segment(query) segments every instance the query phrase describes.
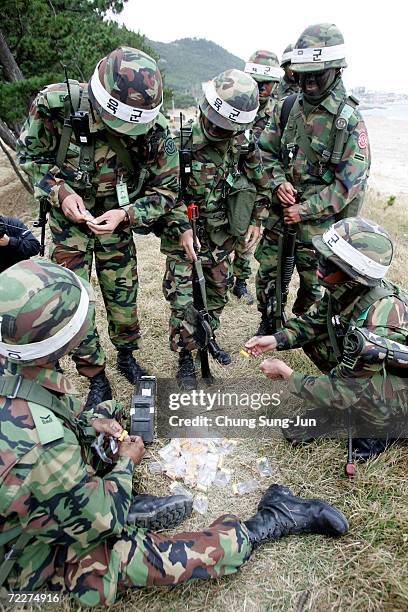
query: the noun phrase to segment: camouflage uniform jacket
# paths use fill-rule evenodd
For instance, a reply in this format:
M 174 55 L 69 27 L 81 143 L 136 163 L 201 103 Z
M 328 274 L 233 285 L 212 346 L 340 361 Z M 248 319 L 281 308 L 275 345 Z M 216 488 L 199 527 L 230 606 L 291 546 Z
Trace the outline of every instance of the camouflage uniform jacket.
M 265 105 L 265 106 L 259 108 L 257 115 L 252 125 L 251 130 L 251 136 L 255 142 L 258 142 L 261 135 L 266 126 L 273 111 L 274 106 L 276 102 L 270 95 Z
M 207 139 L 198 120 L 193 123 L 191 141 L 185 145 L 192 148 L 192 170 L 189 180 L 187 198 L 199 205 L 199 217 L 198 221 L 200 240 L 202 247 L 200 254 L 202 259 L 207 260 L 209 264 L 218 263 L 226 258 L 233 249 L 237 239 L 233 236 L 228 235 L 228 222 L 225 204 L 225 199 L 237 169 L 240 147 L 245 145 L 247 141 L 244 133 L 233 140 L 223 141 L 219 143 L 213 143 Z M 240 171 L 244 173 L 250 182 L 254 184 L 257 190 L 256 199 L 250 224 L 259 225 L 264 217 L 266 208 L 270 198 L 270 193 L 267 177 L 263 167 L 259 149 L 256 144 L 243 158 L 243 162 L 239 164 Z M 161 250 L 168 255 L 184 258 L 177 243 L 166 240 L 169 234 L 165 232 L 162 238 Z M 226 233 L 224 245 L 220 246 L 212 242 L 209 236 L 215 223 L 218 228 L 222 226 Z
M 299 93 L 299 86 L 295 83 L 288 82 L 284 77 L 282 77 L 273 93 L 273 97 L 277 100 L 282 100 L 288 96 L 295 93 Z
M 199 121 L 193 123 L 192 138 L 192 175 L 189 182 L 189 193 L 193 200 L 200 205 L 200 213 L 204 218 L 213 213 L 225 214 L 224 203 L 224 195 L 228 188 L 228 178 L 234 174 L 238 162 L 239 148 L 245 139 L 244 135 L 234 140 L 215 144 L 206 138 L 201 128 Z M 265 202 L 269 201 L 270 195 L 267 177 L 265 173 L 259 150 L 256 146 L 244 159 L 241 170 L 255 186 L 257 190 L 257 196 L 252 218 L 251 224 L 259 226 L 265 207 Z
M 319 353 L 319 347 L 325 355 L 326 367 L 331 373 L 317 377 L 294 372 L 290 380 L 291 391 L 305 400 L 318 401 L 320 405 L 330 406 L 338 397 L 339 388 L 349 395 L 350 404 L 355 403 L 356 395 L 369 385 L 372 392 L 380 398 L 388 397 L 389 403 L 395 402 L 399 404 L 401 396 L 407 391 L 407 380 L 387 371 L 384 362 L 369 362 L 358 359 L 357 364 L 352 370 L 337 360 L 331 347 L 327 323 L 329 294 L 327 290 L 324 297 L 304 315 L 289 320 L 284 329 L 275 334 L 278 350 L 283 350 L 313 345 Z M 357 326 L 367 328 L 370 332 L 405 345 L 408 341 L 408 321 L 406 308 L 403 302 L 396 296 L 389 296 L 378 300 L 358 317 Z M 370 288 L 365 288 L 361 292 L 361 284 L 357 289 L 347 285 L 336 289 L 331 295 L 333 314 L 339 315 L 343 333 L 347 333 L 350 323 L 358 311 L 358 304 Z
M 289 132 L 290 116 L 283 135 L 281 131 L 280 118 L 283 101 L 276 105 L 267 127 L 263 132 L 259 141 L 263 162 L 270 176 L 271 190 L 275 191 L 279 185 L 287 181 L 291 182 L 299 193 L 301 200 L 298 205 L 301 221 L 298 225 L 298 240 L 309 244 L 314 235 L 321 234 L 336 220 L 336 216 L 350 203 L 360 203 L 363 197 L 369 172 L 370 160 L 370 152 L 365 124 L 359 112 L 354 109 L 348 121 L 342 157 L 337 165 L 325 163 L 322 153 L 330 146 L 329 142 L 334 122 L 340 107 L 345 99 L 346 93 L 343 85 L 340 80 L 328 96 L 306 116 L 303 109 L 303 96 L 299 94 L 301 119 L 312 150 L 320 161 L 316 164 L 311 164 L 299 140 L 297 129 L 294 143 L 285 142 Z M 281 225 L 281 206 L 277 201 L 271 208 L 267 226 L 270 229 Z M 286 169 L 282 160 L 287 146 L 295 146 L 293 156 Z M 332 178 L 325 182 L 318 171 L 327 168 Z
M 76 143 L 73 132 L 64 164 L 61 169 L 56 166 L 56 157 L 62 132 L 65 112 L 64 105 L 67 89 L 65 83 L 50 85 L 40 92 L 33 103 L 17 144 L 17 154 L 20 165 L 33 181 L 35 197 L 46 196 L 53 207 L 59 207 L 64 198 L 71 193 L 78 193 L 84 200 L 85 206 L 96 214 L 118 207 L 116 184 L 122 180 L 127 183 L 130 205 L 126 207 L 132 225 L 149 229 L 154 221 L 164 215 L 167 223 L 178 226 L 181 232 L 189 228 L 184 205 L 177 205 L 178 175 L 178 155 L 164 116 L 159 115 L 155 124 L 147 135 L 136 137 L 114 135 L 127 151 L 135 169 L 133 175 L 106 140 L 108 131 L 90 105 L 89 120 L 90 132 L 94 139 L 94 168 L 91 174 L 91 197 L 85 198 L 85 190 L 78 173 L 80 162 L 80 148 Z M 81 95 L 88 87 L 82 83 L 80 89 Z M 141 182 L 139 193 L 132 193 Z
M 0 532 L 4 533 L 19 526 L 32 533 L 33 539 L 26 545 L 9 578 L 10 585 L 17 583 L 19 588 L 37 589 L 53 576 L 56 564 L 64 563 L 67 557 L 80 555 L 96 546 L 103 540 L 121 533 L 124 527 L 131 500 L 133 461 L 127 457 L 120 457 L 110 473 L 100 478 L 85 458 L 85 449 L 74 431 L 60 418 L 48 409 L 41 409 L 47 422 L 58 435 L 53 435 L 54 440 L 48 442 L 41 438 L 33 417 L 32 406 L 25 400 L 0 398 L 0 414 L 2 437 L 0 444 L 1 465 L 12 466 L 0 483 Z M 104 404 L 99 404 L 97 413 L 80 413 L 80 401 L 70 396 L 72 389 L 70 383 L 60 374 L 53 370 L 32 367 L 25 370 L 43 387 L 52 392 L 58 392 L 67 410 L 79 417 L 80 428 L 90 425 L 90 417 L 111 417 L 110 411 L 104 412 Z M 24 374 L 24 368 L 19 373 Z

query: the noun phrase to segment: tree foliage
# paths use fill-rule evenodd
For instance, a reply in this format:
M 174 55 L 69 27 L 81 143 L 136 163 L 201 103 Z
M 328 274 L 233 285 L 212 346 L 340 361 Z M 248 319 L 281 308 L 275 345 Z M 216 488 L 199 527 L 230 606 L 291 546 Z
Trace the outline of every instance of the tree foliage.
M 3 0 L 1 31 L 11 52 L 23 75 L 23 80 L 10 82 L 0 58 L 0 118 L 17 134 L 27 112 L 30 102 L 38 90 L 47 84 L 64 80 L 63 64 L 67 66 L 69 77 L 83 81 L 88 80 L 91 75 L 98 60 L 120 45 L 128 45 L 144 50 L 151 55 L 158 57 L 147 44 L 143 35 L 131 31 L 108 19 L 110 13 L 119 13 L 127 0 Z

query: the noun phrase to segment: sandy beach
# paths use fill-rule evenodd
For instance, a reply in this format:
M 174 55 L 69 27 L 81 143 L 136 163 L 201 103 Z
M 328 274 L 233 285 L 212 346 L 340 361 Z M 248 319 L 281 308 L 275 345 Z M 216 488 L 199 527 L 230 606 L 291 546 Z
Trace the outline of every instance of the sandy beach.
M 361 111 L 366 123 L 371 146 L 372 162 L 369 186 L 375 191 L 387 194 L 408 194 L 408 106 L 397 105 L 386 108 Z

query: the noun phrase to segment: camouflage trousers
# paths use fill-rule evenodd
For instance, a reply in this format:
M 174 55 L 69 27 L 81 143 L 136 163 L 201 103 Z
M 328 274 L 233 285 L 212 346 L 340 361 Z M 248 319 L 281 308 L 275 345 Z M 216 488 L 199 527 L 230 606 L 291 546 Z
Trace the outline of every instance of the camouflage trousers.
M 247 250 L 244 237 L 240 237 L 236 245 L 234 253 L 233 266 L 233 276 L 237 279 L 244 281 L 248 280 L 251 274 L 251 265 L 252 249 Z
M 333 409 L 343 410 L 348 407 L 352 407 L 364 422 L 373 426 L 372 431 L 366 429 L 366 436 L 371 437 L 376 437 L 379 431 L 375 429 L 391 424 L 393 431 L 398 428 L 397 419 L 405 415 L 403 423 L 404 431 L 407 432 L 408 400 L 408 379 L 385 370 L 373 373 L 372 377 L 341 377 L 333 373 L 333 369 L 337 366 L 337 361 L 330 345 L 322 342 L 310 342 L 302 347 L 305 353 L 325 376 L 305 378 L 297 390 L 296 394 L 303 399 L 311 409 L 320 408 L 330 410 L 329 414 L 333 415 Z
M 50 228 L 52 233 L 53 245 L 51 251 L 51 260 L 68 268 L 84 279 L 89 280 L 91 275 L 93 260 L 107 314 L 109 336 L 116 348 L 125 347 L 136 350 L 140 331 L 136 304 L 137 298 L 138 283 L 136 249 L 130 229 L 117 228 L 113 234 L 105 236 L 97 236 L 88 230 L 84 224 L 79 225 L 71 223 L 59 210 L 53 208 L 50 217 Z M 81 344 L 72 355 L 79 373 L 85 376 L 92 377 L 104 369 L 105 359 L 95 324 Z
M 192 263 L 178 259 L 167 257 L 165 274 L 163 280 L 163 293 L 166 299 L 170 304 L 171 312 L 169 325 L 170 339 L 170 347 L 172 351 L 178 352 L 184 349 L 193 350 L 197 347 L 191 334 L 183 325 L 185 308 L 193 302 Z M 220 315 L 228 300 L 228 289 L 232 281 L 231 260 L 227 257 L 220 262 L 212 265 L 203 261 L 203 272 L 205 276 L 207 304 L 210 317 L 210 323 L 213 330 L 218 329 L 220 322 Z
M 186 532 L 171 536 L 149 532 L 144 529 L 128 526 L 119 537 L 106 540 L 95 548 L 79 556 L 70 553 L 69 548 L 50 583 L 51 589 L 62 589 L 68 591 L 84 605 L 112 605 L 119 595 L 128 589 L 147 586 L 174 585 L 198 578 L 203 579 L 217 578 L 235 573 L 240 566 L 249 558 L 252 549 L 246 528 L 242 522 L 234 515 L 224 515 L 216 520 L 210 527 L 200 532 Z
M 256 277 L 256 289 L 258 310 L 262 313 L 266 313 L 268 300 L 275 294 L 278 260 L 278 234 L 265 229 L 260 242 L 255 251 L 255 258 L 259 262 L 259 266 Z M 316 253 L 312 245 L 297 242 L 295 252 L 295 266 L 300 278 L 300 286 L 292 310 L 294 314 L 301 314 L 307 311 L 311 305 L 319 301 L 323 293 L 322 288 L 317 279 L 317 274 L 318 261 Z

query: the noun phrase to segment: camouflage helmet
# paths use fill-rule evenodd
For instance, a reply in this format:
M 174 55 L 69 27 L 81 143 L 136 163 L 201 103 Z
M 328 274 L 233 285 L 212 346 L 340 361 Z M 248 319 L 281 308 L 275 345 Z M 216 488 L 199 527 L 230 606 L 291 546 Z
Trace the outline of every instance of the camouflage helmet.
M 154 123 L 163 102 L 163 86 L 161 74 L 155 60 L 144 52 L 130 47 L 120 47 L 112 52 L 98 63 L 88 85 L 90 100 L 103 122 L 111 129 L 122 134 L 133 136 L 147 133 Z
M 53 363 L 78 345 L 85 336 L 93 322 L 94 312 L 94 295 L 91 287 L 87 281 L 81 279 L 71 271 L 54 263 L 41 260 L 26 260 L 12 266 L 0 274 L 0 293 L 2 297 L 0 304 L 0 354 L 13 363 L 38 366 Z
M 312 239 L 314 246 L 320 254 L 334 263 L 350 277 L 363 285 L 372 286 L 378 285 L 387 272 L 393 257 L 393 241 L 385 229 L 373 222 L 360 217 L 351 217 L 340 220 L 333 225 L 321 236 L 316 236 Z
M 233 131 L 240 131 L 250 127 L 256 116 L 259 105 L 259 96 L 257 84 L 251 76 L 239 70 L 233 69 L 223 72 L 208 83 L 205 88 L 204 95 L 199 104 L 201 111 L 208 120 L 217 126 L 223 129 Z
M 252 54 L 245 66 L 244 71 L 252 76 L 253 79 L 258 82 L 278 82 L 282 76 L 282 72 L 280 68 L 278 59 L 275 53 L 265 50 L 259 50 Z
M 328 23 L 321 23 L 310 26 L 306 28 L 297 41 L 292 53 L 291 68 L 294 72 L 314 72 L 324 70 L 330 68 L 337 68 L 346 67 L 344 37 L 336 25 Z
M 289 44 L 285 49 L 282 55 L 280 66 L 283 68 L 288 66 L 291 64 L 292 54 L 294 48 L 294 44 Z

